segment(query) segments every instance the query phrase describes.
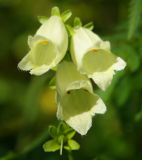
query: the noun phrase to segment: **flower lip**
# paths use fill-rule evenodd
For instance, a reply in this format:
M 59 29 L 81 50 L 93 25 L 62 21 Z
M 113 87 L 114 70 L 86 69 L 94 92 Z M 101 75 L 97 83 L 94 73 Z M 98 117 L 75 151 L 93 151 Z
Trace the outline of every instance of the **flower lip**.
M 43 64 L 47 65 L 50 65 L 55 59 L 58 53 L 59 52 L 57 48 L 51 41 L 47 40 L 40 40 L 42 41 L 38 41 L 32 48 L 30 52 L 29 52 L 32 63 L 36 66 L 45 65 Z
M 93 93 L 88 92 L 88 90 L 84 89 L 77 89 L 69 91 L 60 99 L 60 105 L 58 104 L 59 110 L 60 108 L 61 113 L 58 113 L 59 119 L 65 120 L 67 124 L 68 124 L 73 128 L 79 133 L 82 135 L 85 135 L 90 128 L 92 124 L 92 118 L 96 113 L 101 114 L 105 113 L 106 109 L 105 105 L 99 97 Z
M 89 74 L 89 75 L 94 73 L 95 72 L 102 72 L 106 70 L 112 66 L 116 61 L 115 56 L 110 52 L 106 50 L 94 48 L 91 49 L 83 56 L 82 65 L 81 69 L 85 72 L 83 73 Z
M 98 98 L 99 97 L 94 97 L 94 94 L 87 91 L 83 89 L 77 89 L 75 90 L 71 90 L 69 93 L 71 94 L 65 94 L 61 101 L 62 105 L 64 106 L 65 104 L 65 107 L 63 107 L 65 112 L 66 112 L 66 108 L 68 110 L 73 110 L 73 108 L 74 108 L 74 112 L 71 113 L 73 114 L 68 116 L 70 116 L 77 115 L 83 112 L 85 112 L 89 111 L 92 107 L 93 106 L 95 105 Z M 64 117 L 66 119 L 70 118 L 65 114 Z M 70 104 L 74 106 L 75 107 L 71 107 L 70 108 Z M 71 112 L 67 112 L 70 114 Z

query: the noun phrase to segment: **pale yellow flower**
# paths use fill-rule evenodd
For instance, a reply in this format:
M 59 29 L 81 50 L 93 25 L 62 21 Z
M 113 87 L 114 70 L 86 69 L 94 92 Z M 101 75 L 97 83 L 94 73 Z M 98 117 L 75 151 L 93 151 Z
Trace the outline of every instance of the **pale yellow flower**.
M 70 126 L 75 130 L 82 135 L 85 135 L 92 125 L 92 118 L 96 113 L 101 114 L 105 113 L 106 109 L 105 105 L 99 96 L 93 93 L 93 89 L 90 81 L 86 76 L 82 75 L 77 71 L 76 66 L 71 62 L 67 62 L 65 61 L 60 64 L 59 65 L 57 69 L 56 82 L 58 95 L 57 93 L 57 106 L 58 108 L 57 113 L 57 117 L 62 120 L 63 120 Z
M 97 85 L 102 89 L 104 90 L 109 86 L 116 71 L 118 71 L 124 69 L 126 65 L 125 61 L 111 53 L 110 44 L 108 41 L 104 41 L 97 35 L 88 29 L 87 29 L 83 27 L 78 27 L 80 28 L 75 29 L 71 39 L 71 52 L 72 58 L 77 67 L 80 72 L 80 73 L 85 74 L 90 78 L 92 78 Z
M 53 68 L 62 60 L 66 53 L 68 45 L 68 35 L 64 25 L 63 21 L 60 16 L 52 16 L 47 20 L 45 21 L 37 31 L 34 37 L 29 36 L 28 42 L 30 49 L 29 53 L 22 59 L 18 65 L 18 67 L 22 70 L 26 71 L 30 71 L 30 74 L 39 75 L 43 74 L 49 70 Z

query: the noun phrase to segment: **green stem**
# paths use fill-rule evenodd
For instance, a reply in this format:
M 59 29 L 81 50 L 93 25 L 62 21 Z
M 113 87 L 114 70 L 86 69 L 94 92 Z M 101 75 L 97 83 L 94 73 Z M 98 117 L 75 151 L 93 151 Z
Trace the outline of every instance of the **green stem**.
M 61 140 L 60 153 L 61 156 L 63 151 L 63 146 L 64 136 Z
M 14 160 L 19 157 L 28 153 L 35 148 L 45 141 L 48 136 L 48 129 L 46 129 L 46 130 L 42 132 L 42 134 L 38 137 L 40 138 L 35 139 L 33 142 L 26 146 L 25 147 L 24 149 L 18 152 L 10 152 L 6 155 L 0 158 L 0 160 Z
M 73 155 L 72 157 L 72 152 L 70 150 L 68 153 L 68 160 L 74 160 Z

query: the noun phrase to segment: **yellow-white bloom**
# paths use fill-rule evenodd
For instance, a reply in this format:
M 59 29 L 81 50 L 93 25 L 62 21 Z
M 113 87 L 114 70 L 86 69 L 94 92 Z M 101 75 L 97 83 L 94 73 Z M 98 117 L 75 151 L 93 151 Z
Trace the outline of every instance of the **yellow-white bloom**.
M 78 69 L 82 74 L 86 74 L 89 78 L 92 78 L 97 85 L 103 90 L 105 90 L 110 83 L 111 83 L 113 76 L 115 73 L 115 71 L 123 70 L 124 69 L 126 65 L 125 61 L 118 57 L 113 54 L 112 53 L 110 49 L 110 42 L 101 40 L 99 36 L 95 34 L 91 31 L 90 30 L 83 27 L 78 27 L 80 28 L 74 29 L 74 34 L 72 35 L 71 44 L 71 52 L 72 58 Z
M 71 62 L 67 62 L 65 61 L 58 65 L 56 79 L 57 91 L 58 95 L 57 96 L 57 104 L 58 108 L 57 113 L 57 117 L 62 120 L 63 120 L 70 126 L 75 130 L 82 135 L 85 135 L 91 126 L 92 124 L 92 117 L 96 114 L 102 114 L 106 111 L 106 107 L 102 100 L 95 94 L 93 93 L 93 89 L 90 81 L 85 75 L 81 75 L 77 70 L 76 66 Z
M 34 37 L 29 36 L 28 42 L 30 49 L 29 53 L 22 59 L 18 65 L 18 66 L 21 70 L 30 71 L 30 73 L 36 75 L 40 75 L 48 71 L 48 70 L 53 68 L 62 60 L 66 53 L 68 45 L 68 35 L 63 22 L 60 16 L 52 16 L 47 20 L 45 21 L 37 31 Z

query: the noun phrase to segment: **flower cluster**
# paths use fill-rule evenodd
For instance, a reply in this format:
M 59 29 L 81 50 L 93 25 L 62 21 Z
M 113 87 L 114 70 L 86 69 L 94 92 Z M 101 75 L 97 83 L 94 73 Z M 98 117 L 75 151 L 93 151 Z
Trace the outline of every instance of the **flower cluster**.
M 28 39 L 28 43 L 30 50 L 26 56 L 21 60 L 18 66 L 21 70 L 28 71 L 32 74 L 37 75 L 41 75 L 45 73 L 51 69 L 56 69 L 57 108 L 57 118 L 63 120 L 75 130 L 82 135 L 85 135 L 91 126 L 92 124 L 92 117 L 96 114 L 103 114 L 106 110 L 106 106 L 98 95 L 94 93 L 92 85 L 90 78 L 100 89 L 105 90 L 110 85 L 114 75 L 116 72 L 124 69 L 126 65 L 125 61 L 113 54 L 111 51 L 110 43 L 108 41 L 104 41 L 96 34 L 92 32 L 92 25 L 88 25 L 82 26 L 81 22 L 78 17 L 75 19 L 73 28 L 65 23 L 71 16 L 71 11 L 66 11 L 61 14 L 58 8 L 54 7 L 51 12 L 51 17 L 41 19 L 42 24 L 33 37 L 31 35 Z M 67 62 L 64 58 L 66 54 L 71 54 L 71 60 Z

